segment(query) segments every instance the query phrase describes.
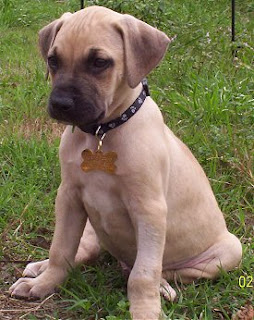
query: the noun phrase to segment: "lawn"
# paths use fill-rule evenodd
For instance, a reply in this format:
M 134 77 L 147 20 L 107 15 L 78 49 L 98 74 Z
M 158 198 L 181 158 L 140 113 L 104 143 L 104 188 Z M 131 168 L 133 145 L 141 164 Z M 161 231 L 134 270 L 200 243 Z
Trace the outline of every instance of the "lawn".
M 254 269 L 254 205 L 253 201 L 254 101 L 253 56 L 254 4 L 246 0 L 236 2 L 236 43 L 231 43 L 231 20 L 230 1 L 202 0 L 188 0 L 156 1 L 146 0 L 129 1 L 96 0 L 85 1 L 86 5 L 97 4 L 106 6 L 120 12 L 130 13 L 167 33 L 170 37 L 177 36 L 160 66 L 148 76 L 151 94 L 162 110 L 166 123 L 190 148 L 203 167 L 207 174 L 230 231 L 240 237 L 243 247 L 243 259 L 239 268 L 227 274 L 223 273 L 217 281 L 202 280 L 189 285 L 172 283 L 178 294 L 177 303 L 162 302 L 165 319 L 230 319 L 242 306 L 253 305 Z M 77 11 L 81 1 L 25 0 L 21 1 L 0 0 L 0 151 L 1 159 L 0 236 L 0 319 L 103 319 L 112 320 L 129 319 L 126 292 L 126 281 L 117 262 L 105 252 L 95 265 L 73 270 L 60 291 L 41 302 L 24 302 L 10 298 L 7 293 L 8 287 L 20 276 L 27 261 L 46 259 L 54 227 L 54 200 L 60 180 L 60 171 L 58 159 L 58 147 L 63 126 L 49 119 L 46 108 L 50 85 L 45 79 L 45 66 L 40 56 L 37 45 L 37 34 L 39 29 L 66 11 Z M 237 56 L 233 58 L 232 53 L 237 48 Z

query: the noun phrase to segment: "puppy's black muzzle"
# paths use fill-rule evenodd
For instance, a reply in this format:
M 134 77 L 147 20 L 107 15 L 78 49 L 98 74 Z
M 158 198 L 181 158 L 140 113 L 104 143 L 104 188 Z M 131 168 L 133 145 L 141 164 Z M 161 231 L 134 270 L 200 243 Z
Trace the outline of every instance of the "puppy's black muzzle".
M 69 82 L 63 83 L 55 84 L 50 96 L 48 106 L 48 111 L 50 116 L 55 119 L 63 122 L 73 124 L 78 126 L 81 125 L 92 124 L 96 123 L 103 118 L 105 109 L 103 104 L 100 100 L 97 90 L 90 85 L 84 83 L 80 84 L 71 83 L 71 81 L 67 81 Z
M 51 96 L 50 105 L 53 112 L 60 113 L 60 114 L 62 113 L 71 112 L 74 108 L 74 100 L 66 94 L 58 95 L 55 94 Z

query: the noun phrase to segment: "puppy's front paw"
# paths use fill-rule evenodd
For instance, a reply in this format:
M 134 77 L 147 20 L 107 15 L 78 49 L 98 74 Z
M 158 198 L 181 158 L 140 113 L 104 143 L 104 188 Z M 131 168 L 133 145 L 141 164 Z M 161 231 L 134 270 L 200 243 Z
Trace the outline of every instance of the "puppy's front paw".
M 28 264 L 23 272 L 22 276 L 25 277 L 29 277 L 33 278 L 38 276 L 47 269 L 48 264 L 49 260 L 50 259 L 48 259 L 41 261 L 37 262 L 33 262 Z
M 158 300 L 149 299 L 146 301 L 140 301 L 134 304 L 135 305 L 131 304 L 130 309 L 132 320 L 157 320 L 161 319 L 161 310 L 160 303 L 158 303 Z
M 135 311 L 131 312 L 132 320 L 157 320 L 161 319 L 160 314 L 160 312 L 149 312 L 146 310 L 142 310 L 144 311 Z
M 21 298 L 31 300 L 41 299 L 55 291 L 55 286 L 48 282 L 44 283 L 39 278 L 21 278 L 19 279 L 10 287 L 9 292 L 10 293 L 12 297 Z

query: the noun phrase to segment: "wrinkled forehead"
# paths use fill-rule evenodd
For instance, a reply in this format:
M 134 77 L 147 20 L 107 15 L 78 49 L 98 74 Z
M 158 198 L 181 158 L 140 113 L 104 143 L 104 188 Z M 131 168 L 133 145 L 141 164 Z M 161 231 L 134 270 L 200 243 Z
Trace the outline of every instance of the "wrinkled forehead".
M 115 23 L 121 16 L 121 15 L 110 10 L 104 10 L 104 8 L 97 8 L 93 7 L 93 10 L 89 8 L 75 13 L 65 22 L 57 35 L 52 49 L 55 49 L 63 55 L 69 56 L 74 53 L 76 59 L 80 56 L 89 55 L 89 51 L 94 50 L 102 54 L 104 53 L 112 56 L 117 55 L 121 52 L 123 46 L 121 36 L 115 27 Z

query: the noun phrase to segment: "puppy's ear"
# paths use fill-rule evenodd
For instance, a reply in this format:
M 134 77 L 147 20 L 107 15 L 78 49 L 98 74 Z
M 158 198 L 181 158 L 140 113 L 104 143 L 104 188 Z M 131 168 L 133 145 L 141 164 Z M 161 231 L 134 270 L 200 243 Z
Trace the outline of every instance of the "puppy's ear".
M 129 15 L 124 15 L 116 25 L 116 26 L 122 37 L 124 43 L 125 65 L 125 70 L 129 86 L 132 88 L 136 87 L 143 78 L 154 68 L 159 64 L 165 53 L 170 40 L 164 33 L 137 19 Z
M 39 45 L 40 51 L 44 60 L 47 61 L 47 57 L 49 49 L 51 48 L 53 44 L 57 34 L 61 28 L 63 24 L 72 14 L 68 12 L 68 13 L 63 14 L 60 18 L 54 21 L 39 31 Z

